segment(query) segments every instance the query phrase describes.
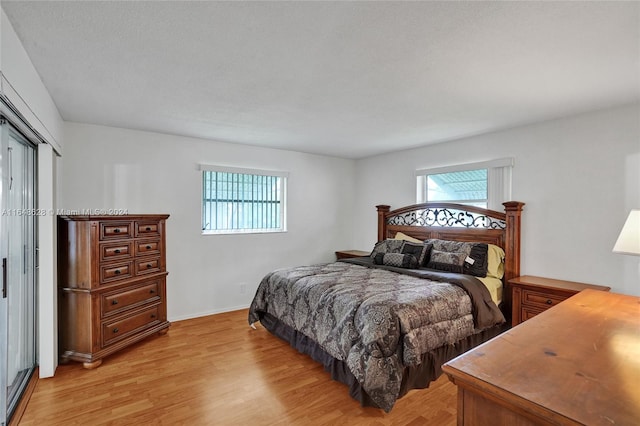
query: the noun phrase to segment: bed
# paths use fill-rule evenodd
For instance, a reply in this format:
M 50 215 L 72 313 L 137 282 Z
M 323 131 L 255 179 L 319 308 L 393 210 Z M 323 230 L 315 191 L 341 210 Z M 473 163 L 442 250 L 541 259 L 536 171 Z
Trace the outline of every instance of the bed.
M 506 202 L 505 213 L 464 205 L 442 203 L 418 204 L 392 210 L 386 205 L 378 205 L 378 241 L 369 256 L 342 260 L 331 263 L 282 269 L 267 274 L 260 283 L 249 310 L 249 324 L 260 322 L 268 330 L 323 365 L 333 378 L 349 386 L 349 394 L 364 406 L 371 406 L 390 411 L 398 399 L 412 389 L 425 388 L 442 374 L 441 366 L 450 359 L 495 336 L 506 328 L 505 313 L 510 312 L 509 293 L 503 284 L 520 273 L 520 225 L 523 202 Z M 494 284 L 484 283 L 492 275 Z

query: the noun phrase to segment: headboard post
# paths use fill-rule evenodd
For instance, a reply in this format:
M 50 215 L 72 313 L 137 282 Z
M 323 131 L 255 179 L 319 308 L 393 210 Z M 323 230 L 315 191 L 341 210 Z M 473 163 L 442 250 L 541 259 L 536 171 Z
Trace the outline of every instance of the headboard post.
M 377 241 L 383 241 L 386 237 L 386 231 L 387 223 L 385 215 L 387 213 L 391 210 L 389 205 L 377 205 L 378 219 L 378 232 Z
M 520 276 L 520 253 L 521 231 L 521 213 L 525 203 L 513 201 L 502 203 L 505 207 L 507 227 L 505 254 L 505 274 L 504 278 L 505 284 L 508 280 Z

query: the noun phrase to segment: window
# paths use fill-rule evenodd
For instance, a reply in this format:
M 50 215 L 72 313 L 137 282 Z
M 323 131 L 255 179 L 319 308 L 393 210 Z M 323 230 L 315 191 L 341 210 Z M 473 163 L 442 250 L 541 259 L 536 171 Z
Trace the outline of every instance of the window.
M 429 169 L 416 170 L 417 184 L 417 202 L 446 202 L 470 205 L 501 211 L 503 210 L 502 203 L 511 199 L 511 171 L 513 164 L 513 158 L 507 158 L 492 161 Z
M 212 234 L 280 232 L 286 232 L 286 191 L 287 173 L 259 170 L 242 169 L 202 165 L 202 227 L 203 233 Z
M 455 203 L 475 205 L 486 208 L 487 204 L 487 169 L 478 169 L 473 170 L 433 174 L 426 175 L 427 183 L 427 201 L 445 201 Z

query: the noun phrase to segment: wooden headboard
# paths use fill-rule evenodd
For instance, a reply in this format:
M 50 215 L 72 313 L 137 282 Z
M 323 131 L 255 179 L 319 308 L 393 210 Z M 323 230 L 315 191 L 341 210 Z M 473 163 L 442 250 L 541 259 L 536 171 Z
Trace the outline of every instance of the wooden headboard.
M 506 212 L 500 212 L 466 205 L 447 203 L 426 203 L 407 206 L 391 211 L 389 205 L 380 205 L 376 206 L 378 213 L 378 241 L 394 237 L 396 233 L 400 232 L 421 240 L 433 238 L 448 240 L 470 242 L 481 242 L 494 244 L 503 248 L 505 252 L 505 273 L 502 281 L 507 284 L 508 280 L 520 276 L 520 250 L 521 214 L 525 203 L 513 201 L 503 203 Z M 508 308 L 506 312 L 510 312 L 510 293 L 505 285 L 503 300 Z

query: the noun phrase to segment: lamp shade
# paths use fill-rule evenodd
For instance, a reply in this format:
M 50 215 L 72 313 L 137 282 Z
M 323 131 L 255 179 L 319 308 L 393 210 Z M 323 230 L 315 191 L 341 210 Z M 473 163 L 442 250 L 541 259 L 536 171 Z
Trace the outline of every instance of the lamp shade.
M 617 253 L 635 255 L 640 255 L 640 210 L 631 210 L 631 211 L 622 229 L 613 249 L 613 252 Z

